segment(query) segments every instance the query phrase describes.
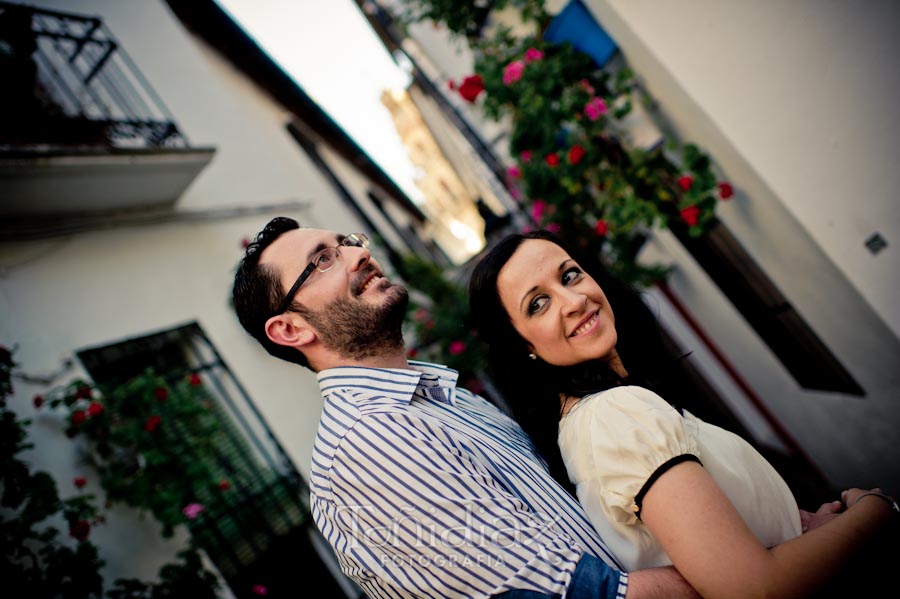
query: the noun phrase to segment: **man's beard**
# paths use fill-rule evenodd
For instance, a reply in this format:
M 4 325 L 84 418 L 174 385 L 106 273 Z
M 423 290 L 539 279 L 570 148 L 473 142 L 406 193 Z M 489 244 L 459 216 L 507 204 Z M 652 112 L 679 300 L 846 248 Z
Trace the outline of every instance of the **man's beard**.
M 407 290 L 403 286 L 391 284 L 381 305 L 373 305 L 344 297 L 336 299 L 319 311 L 303 310 L 303 316 L 318 332 L 320 340 L 325 347 L 348 359 L 359 360 L 403 349 L 402 326 L 409 298 Z M 377 285 L 383 285 L 386 283 L 378 280 Z

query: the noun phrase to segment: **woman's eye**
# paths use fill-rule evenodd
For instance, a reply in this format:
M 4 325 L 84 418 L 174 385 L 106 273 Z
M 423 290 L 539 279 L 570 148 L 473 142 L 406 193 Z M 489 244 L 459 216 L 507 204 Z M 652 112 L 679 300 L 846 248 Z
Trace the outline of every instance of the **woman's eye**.
M 534 298 L 529 304 L 528 309 L 529 316 L 538 312 L 545 305 L 548 300 L 548 298 L 544 296 Z
M 563 284 L 569 284 L 575 281 L 579 278 L 582 273 L 581 269 L 577 267 L 573 267 L 568 269 L 564 272 L 562 276 L 562 280 Z

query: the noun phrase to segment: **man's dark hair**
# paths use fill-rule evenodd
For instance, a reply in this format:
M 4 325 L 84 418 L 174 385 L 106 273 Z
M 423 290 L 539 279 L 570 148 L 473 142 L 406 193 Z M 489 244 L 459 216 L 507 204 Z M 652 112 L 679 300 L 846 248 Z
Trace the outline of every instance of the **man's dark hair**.
M 238 266 L 232 290 L 233 304 L 239 320 L 246 331 L 252 336 L 273 356 L 309 368 L 309 362 L 303 353 L 294 348 L 275 343 L 268 338 L 265 329 L 266 321 L 278 313 L 280 305 L 283 300 L 279 273 L 273 268 L 260 264 L 260 258 L 263 251 L 285 232 L 301 228 L 296 220 L 285 217 L 276 217 L 269 221 L 252 242 L 247 246 L 246 251 Z

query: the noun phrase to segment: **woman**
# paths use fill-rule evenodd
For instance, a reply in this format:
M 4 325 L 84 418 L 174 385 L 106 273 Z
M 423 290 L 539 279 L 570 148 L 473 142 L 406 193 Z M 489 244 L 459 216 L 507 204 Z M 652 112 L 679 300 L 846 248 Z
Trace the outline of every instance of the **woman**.
M 893 500 L 875 491 L 848 490 L 843 497 L 848 509 L 838 517 L 826 503 L 802 536 L 801 514 L 788 487 L 777 473 L 744 439 L 676 410 L 652 389 L 665 393 L 668 365 L 654 317 L 635 293 L 613 277 L 598 263 L 577 262 L 559 239 L 546 231 L 505 238 L 477 264 L 469 285 L 470 304 L 477 329 L 488 344 L 495 379 L 522 424 L 561 479 L 563 466 L 592 522 L 627 569 L 673 564 L 704 597 L 800 596 L 814 592 L 890 517 Z

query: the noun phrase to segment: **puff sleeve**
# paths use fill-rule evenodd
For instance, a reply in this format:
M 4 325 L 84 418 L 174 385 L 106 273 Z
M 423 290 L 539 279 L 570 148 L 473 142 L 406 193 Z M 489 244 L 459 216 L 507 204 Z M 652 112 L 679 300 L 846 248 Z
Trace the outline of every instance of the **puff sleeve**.
M 584 397 L 560 424 L 559 444 L 570 477 L 577 486 L 587 486 L 599 492 L 603 510 L 608 518 L 626 525 L 637 524 L 643 496 L 657 478 L 672 466 L 686 460 L 700 461 L 700 451 L 696 440 L 690 433 L 681 414 L 658 395 L 649 390 L 634 386 L 622 386 Z

